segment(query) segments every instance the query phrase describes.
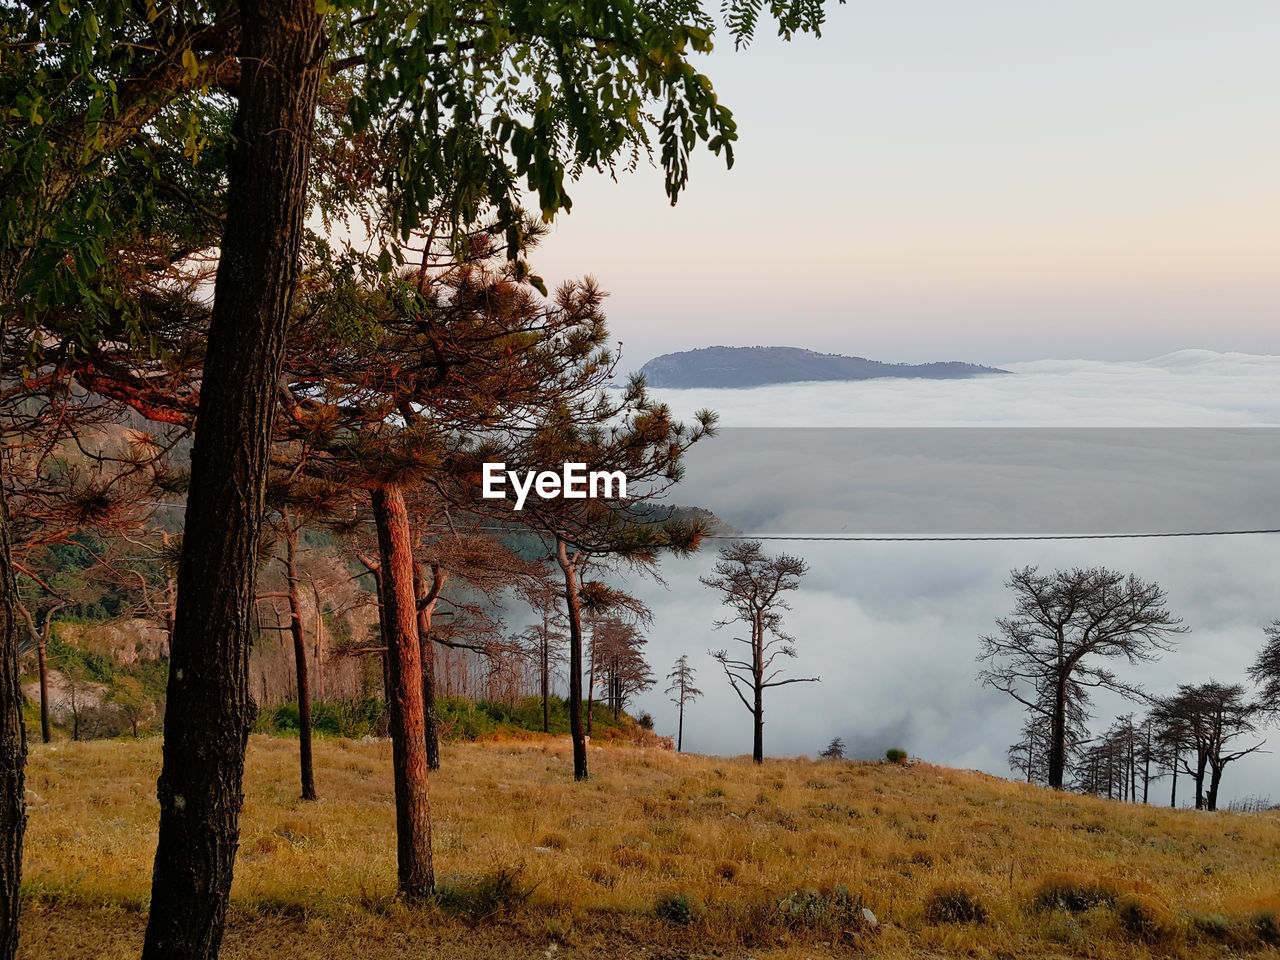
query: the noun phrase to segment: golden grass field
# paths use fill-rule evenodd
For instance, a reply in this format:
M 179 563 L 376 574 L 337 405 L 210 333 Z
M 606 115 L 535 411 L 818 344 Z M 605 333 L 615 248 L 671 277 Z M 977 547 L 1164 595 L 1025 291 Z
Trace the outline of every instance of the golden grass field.
M 445 894 L 440 905 L 410 908 L 396 902 L 390 744 L 325 740 L 316 742 L 317 803 L 297 800 L 296 741 L 255 736 L 250 740 L 241 843 L 224 957 L 274 960 L 589 956 L 801 958 L 863 953 L 878 958 L 1275 956 L 1280 895 L 1280 814 L 1200 813 L 1106 802 L 939 767 L 800 760 L 747 761 L 620 747 L 591 750 L 593 778 L 575 785 L 567 741 L 549 739 L 447 746 L 432 788 L 436 872 Z M 159 740 L 35 744 L 30 760 L 23 949 L 26 960 L 136 958 L 144 925 L 155 833 Z M 686 895 L 660 917 L 656 900 Z M 863 921 L 863 905 L 876 914 L 876 928 Z

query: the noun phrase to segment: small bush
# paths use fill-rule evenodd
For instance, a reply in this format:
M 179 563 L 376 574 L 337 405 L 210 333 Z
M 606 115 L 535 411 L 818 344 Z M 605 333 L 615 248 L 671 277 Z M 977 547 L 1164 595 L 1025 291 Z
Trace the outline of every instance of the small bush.
M 720 860 L 713 866 L 713 874 L 720 879 L 729 882 L 733 881 L 736 877 L 739 869 L 738 864 L 730 860 Z
M 1221 942 L 1227 942 L 1234 936 L 1234 930 L 1231 921 L 1224 915 L 1217 913 L 1195 913 L 1190 916 L 1190 923 L 1195 932 L 1206 938 Z
M 936 924 L 983 923 L 987 919 L 988 911 L 978 895 L 959 883 L 947 883 L 934 888 L 925 899 L 925 916 L 929 923 Z
M 614 861 L 621 869 L 633 869 L 646 870 L 652 866 L 652 859 L 645 851 L 624 847 L 614 851 Z
M 556 850 L 563 850 L 567 848 L 569 839 L 562 834 L 554 832 L 550 832 L 543 837 L 540 845 L 544 847 Z
M 1088 878 L 1073 874 L 1062 874 L 1047 875 L 1037 889 L 1034 898 L 1035 907 L 1042 910 L 1063 909 L 1073 912 L 1082 912 L 1100 905 L 1111 905 L 1120 895 L 1120 890 L 1114 882 L 1106 878 Z
M 1140 894 L 1129 894 L 1116 901 L 1115 908 L 1116 915 L 1122 928 L 1130 937 L 1148 943 L 1158 943 L 1169 939 L 1174 931 L 1174 922 L 1167 909 L 1152 897 Z
M 588 879 L 601 886 L 611 889 L 616 885 L 620 878 L 620 873 L 616 868 L 604 863 L 595 863 L 588 866 L 585 872 Z
M 639 714 L 637 718 L 637 722 L 640 727 L 646 730 L 652 730 L 654 726 L 654 720 L 651 714 L 646 711 Z
M 443 909 L 465 914 L 475 919 L 485 919 L 511 910 L 523 904 L 533 892 L 534 886 L 526 886 L 521 882 L 525 865 L 519 864 L 513 867 L 497 867 L 477 876 L 467 877 L 454 874 L 438 887 L 436 896 L 437 902 Z
M 1250 920 L 1251 931 L 1259 942 L 1275 947 L 1280 946 L 1280 910 L 1268 907 L 1254 912 Z
M 677 925 L 686 925 L 702 918 L 705 914 L 705 907 L 697 897 L 683 892 L 659 894 L 655 900 L 654 909 L 655 915 L 666 922 Z
M 888 762 L 896 764 L 901 764 L 908 758 L 908 754 L 905 750 L 898 748 L 890 748 L 885 755 Z
M 845 886 L 839 884 L 830 894 L 811 888 L 793 892 L 778 902 L 778 915 L 785 926 L 791 929 L 815 933 L 841 934 L 851 928 L 860 928 L 866 925 L 861 896 L 853 896 Z

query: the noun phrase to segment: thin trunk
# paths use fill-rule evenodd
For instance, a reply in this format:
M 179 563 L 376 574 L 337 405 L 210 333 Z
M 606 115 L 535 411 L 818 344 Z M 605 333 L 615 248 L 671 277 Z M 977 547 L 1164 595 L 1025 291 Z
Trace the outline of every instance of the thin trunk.
M 391 680 L 391 729 L 397 822 L 398 887 L 400 895 L 411 902 L 429 898 L 434 892 L 422 669 L 414 585 L 414 567 L 408 516 L 401 488 L 390 484 L 373 490 L 372 505 L 378 533 L 383 587 L 383 620 L 385 624 Z
M 681 689 L 679 705 L 678 735 L 677 742 L 677 752 L 682 752 L 683 719 L 684 711 L 684 682 L 682 677 L 681 682 Z
M 18 948 L 20 908 L 20 887 L 23 845 L 26 824 L 24 775 L 27 747 L 19 664 L 19 629 L 15 604 L 17 591 L 13 572 L 6 496 L 0 481 L 0 655 L 2 659 L 0 683 L 0 960 L 12 960 Z M 4 324 L 0 320 L 0 334 Z
M 432 619 L 435 605 L 447 574 L 433 568 L 433 581 L 430 589 L 426 585 L 420 565 L 414 564 L 414 585 L 416 601 L 418 606 L 417 621 L 423 691 L 425 739 L 428 769 L 432 771 L 440 770 L 439 739 L 435 695 L 435 670 L 434 641 L 431 633 Z
M 49 713 L 47 646 L 42 638 L 37 644 L 37 657 L 39 678 L 41 734 L 43 743 L 51 743 L 51 733 Z
M 1170 803 L 1170 808 L 1176 808 L 1177 783 L 1178 773 L 1179 751 L 1175 749 L 1173 754 L 1172 771 L 1172 781 Z
M 323 608 L 318 587 L 313 578 L 310 582 L 312 591 L 316 614 L 315 668 L 317 683 L 317 691 L 319 699 L 323 701 L 325 697 L 324 661 L 325 653 L 324 647 L 325 641 L 323 614 Z
M 581 613 L 576 576 L 577 570 L 576 559 L 571 561 L 568 556 L 566 546 L 563 541 L 557 541 L 557 557 L 564 577 L 569 633 L 569 716 L 574 758 L 574 776 L 576 781 L 586 780 L 588 776 L 586 744 L 582 718 L 582 677 L 583 673 L 582 654 Z
M 595 630 L 593 625 L 589 662 L 589 673 L 587 691 L 586 735 L 590 735 L 592 731 L 594 696 L 594 691 L 596 679 L 596 663 Z
M 286 536 L 286 561 L 287 589 L 291 618 L 290 624 L 293 643 L 299 712 L 299 730 L 301 789 L 302 800 L 316 800 L 317 796 L 315 785 L 312 752 L 312 726 L 309 679 L 306 645 L 303 630 L 301 603 L 297 586 L 296 553 L 298 531 L 290 526 Z M 286 513 L 285 518 L 286 525 L 291 521 Z
M 543 626 L 541 648 L 541 690 L 543 713 L 543 733 L 549 733 L 550 718 L 549 713 L 549 678 L 550 644 L 549 623 L 547 613 L 543 613 Z
M 208 338 L 188 496 L 167 696 L 162 770 L 158 783 L 160 823 L 143 960 L 214 960 L 221 944 L 239 834 L 245 747 L 255 711 L 249 689 L 250 621 L 276 395 L 297 274 L 314 119 L 326 45 L 323 17 L 313 0 L 266 0 L 241 4 L 240 86 L 228 172 L 227 216 Z

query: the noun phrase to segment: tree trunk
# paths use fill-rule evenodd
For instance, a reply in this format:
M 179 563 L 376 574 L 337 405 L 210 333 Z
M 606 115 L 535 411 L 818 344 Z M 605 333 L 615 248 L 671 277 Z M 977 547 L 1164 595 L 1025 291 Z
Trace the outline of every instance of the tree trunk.
M 416 603 L 418 607 L 417 622 L 423 690 L 424 718 L 424 731 L 428 770 L 435 771 L 440 769 L 439 739 L 435 697 L 435 670 L 434 641 L 431 634 L 432 618 L 439 590 L 443 583 L 443 573 L 434 573 L 435 581 L 428 590 L 419 565 L 414 564 L 414 584 Z
M 1220 782 L 1223 772 L 1224 765 L 1216 764 L 1211 764 L 1210 784 L 1205 803 L 1205 809 L 1209 811 L 1216 811 Z
M 19 662 L 19 630 L 15 604 L 17 593 L 12 562 L 6 495 L 0 482 L 0 655 L 2 659 L 0 683 L 0 960 L 13 960 L 18 948 L 20 908 L 20 884 L 24 835 L 26 823 L 24 771 L 27 752 Z M 4 325 L 0 321 L 0 335 Z
M 1176 749 L 1173 754 L 1171 795 L 1170 800 L 1170 807 L 1176 809 L 1176 802 L 1178 771 L 1179 753 Z
M 391 728 L 397 821 L 398 893 L 407 900 L 421 901 L 434 893 L 423 686 L 414 584 L 414 566 L 408 517 L 402 490 L 392 484 L 375 489 L 371 499 L 378 533 L 383 589 L 383 613 L 391 680 Z
M 293 641 L 299 715 L 299 746 L 301 785 L 301 799 L 308 801 L 317 799 L 314 777 L 312 750 L 312 726 L 309 677 L 306 645 L 303 630 L 301 603 L 297 583 L 296 559 L 297 529 L 290 527 L 286 536 L 286 564 L 288 602 L 290 607 L 291 636 Z M 289 523 L 287 514 L 284 522 Z
M 143 960 L 213 960 L 220 947 L 239 836 L 244 754 L 254 709 L 249 687 L 250 620 L 278 379 L 297 274 L 306 203 L 306 183 L 317 98 L 326 45 L 324 19 L 313 0 L 266 0 L 241 4 L 240 90 L 228 171 L 227 216 L 208 339 L 191 470 L 168 684 L 162 771 L 158 783 L 160 824 Z
M 582 647 L 581 614 L 576 577 L 576 562 L 569 560 L 565 543 L 557 540 L 558 561 L 564 577 L 569 633 L 569 719 L 574 758 L 574 777 L 576 781 L 585 781 L 588 776 L 586 744 L 582 718 Z
M 595 631 L 594 626 L 589 661 L 589 671 L 587 689 L 586 724 L 586 734 L 590 735 L 592 731 L 594 708 L 594 692 L 596 680 L 596 666 Z
M 49 714 L 47 647 L 46 642 L 42 639 L 37 642 L 37 656 L 39 680 L 40 702 L 40 715 L 42 742 L 48 744 L 51 740 L 51 732 Z
M 549 623 L 545 612 L 543 618 L 543 627 L 541 649 L 541 690 L 543 714 L 543 733 L 549 733 L 550 720 L 549 713 L 549 682 L 550 642 Z
M 323 617 L 323 608 L 318 587 L 313 578 L 310 582 L 316 613 L 316 629 L 315 664 L 318 698 L 323 701 L 325 697 L 324 661 L 325 657 L 325 639 Z
M 682 752 L 683 717 L 684 711 L 684 684 L 682 678 L 681 685 L 681 690 L 679 706 L 678 734 L 677 743 L 677 752 Z
M 763 710 L 762 687 L 758 681 L 754 687 L 753 720 L 753 761 L 757 764 L 763 764 Z
M 1061 790 L 1063 788 L 1065 761 L 1066 678 L 1064 674 L 1058 678 L 1054 693 L 1053 713 L 1051 723 L 1048 763 L 1048 785 L 1053 789 Z

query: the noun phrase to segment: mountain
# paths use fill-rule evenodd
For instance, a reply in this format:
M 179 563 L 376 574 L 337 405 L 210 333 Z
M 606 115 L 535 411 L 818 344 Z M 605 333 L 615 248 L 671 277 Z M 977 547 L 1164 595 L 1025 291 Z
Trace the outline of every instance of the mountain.
M 864 358 L 821 353 L 794 347 L 739 347 L 714 346 L 663 355 L 648 361 L 641 369 L 649 386 L 672 388 L 740 388 L 803 381 L 848 381 L 887 377 L 900 378 L 955 379 L 1009 372 L 995 368 L 954 361 L 919 364 L 885 363 Z

